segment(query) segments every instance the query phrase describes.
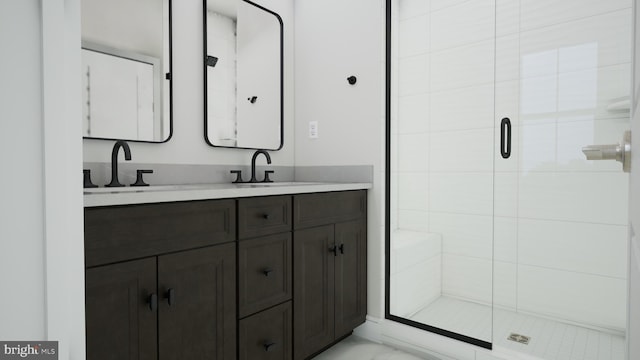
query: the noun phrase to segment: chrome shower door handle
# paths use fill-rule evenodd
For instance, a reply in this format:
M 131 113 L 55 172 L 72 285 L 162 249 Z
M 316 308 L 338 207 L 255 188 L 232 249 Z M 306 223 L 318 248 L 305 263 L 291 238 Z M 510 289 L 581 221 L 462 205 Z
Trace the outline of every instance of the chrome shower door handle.
M 630 171 L 631 157 L 631 133 L 628 129 L 624 134 L 622 142 L 618 144 L 600 145 L 591 145 L 583 147 L 582 151 L 585 155 L 587 160 L 615 160 L 623 164 L 623 171 L 628 173 Z

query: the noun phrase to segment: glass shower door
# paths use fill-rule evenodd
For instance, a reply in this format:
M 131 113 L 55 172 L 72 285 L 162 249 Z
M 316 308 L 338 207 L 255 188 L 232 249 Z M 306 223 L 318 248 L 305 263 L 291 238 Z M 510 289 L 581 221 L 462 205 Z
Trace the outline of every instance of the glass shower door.
M 511 135 L 512 155 L 505 158 L 497 150 L 495 160 L 493 343 L 495 350 L 502 353 L 528 354 L 538 359 L 623 359 L 626 311 L 628 175 L 622 172 L 621 164 L 614 161 L 587 161 L 581 148 L 594 144 L 614 144 L 621 141 L 624 131 L 629 129 L 629 108 L 632 14 L 630 1 L 564 0 L 498 2 L 496 24 L 495 112 L 497 149 L 506 147 L 507 136 Z M 502 118 L 509 118 L 512 131 L 500 131 Z
M 463 2 L 392 0 L 392 43 L 391 125 L 391 218 L 388 254 L 390 258 L 388 312 L 391 319 L 481 346 L 490 348 L 492 340 L 493 280 L 494 126 L 495 1 L 473 0 Z

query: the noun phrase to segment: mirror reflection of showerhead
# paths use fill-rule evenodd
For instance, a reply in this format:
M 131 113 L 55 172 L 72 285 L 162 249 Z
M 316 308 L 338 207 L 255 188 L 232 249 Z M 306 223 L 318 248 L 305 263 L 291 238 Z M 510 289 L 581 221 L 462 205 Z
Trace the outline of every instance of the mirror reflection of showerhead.
M 218 58 L 213 56 L 207 56 L 207 61 L 206 59 L 207 66 L 214 67 L 215 67 L 218 61 Z

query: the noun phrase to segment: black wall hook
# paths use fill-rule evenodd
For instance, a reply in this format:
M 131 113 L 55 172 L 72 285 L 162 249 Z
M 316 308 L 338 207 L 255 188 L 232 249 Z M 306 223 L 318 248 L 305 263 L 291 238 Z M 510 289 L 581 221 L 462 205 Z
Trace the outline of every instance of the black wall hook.
M 357 81 L 357 80 L 356 76 L 353 76 L 353 75 L 349 77 L 348 76 L 347 80 L 350 85 L 355 85 Z

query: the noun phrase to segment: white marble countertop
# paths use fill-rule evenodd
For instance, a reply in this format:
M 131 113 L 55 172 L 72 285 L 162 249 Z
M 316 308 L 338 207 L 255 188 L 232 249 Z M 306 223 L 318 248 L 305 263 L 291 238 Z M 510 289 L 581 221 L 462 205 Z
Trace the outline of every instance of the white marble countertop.
M 84 189 L 84 207 L 91 207 L 121 205 L 151 203 L 214 199 L 236 198 L 262 196 L 323 192 L 372 189 L 372 183 L 340 183 L 318 182 L 279 182 L 275 183 L 233 184 L 229 183 L 217 184 L 165 185 L 142 187 L 106 188 Z

